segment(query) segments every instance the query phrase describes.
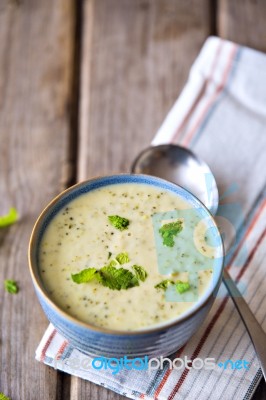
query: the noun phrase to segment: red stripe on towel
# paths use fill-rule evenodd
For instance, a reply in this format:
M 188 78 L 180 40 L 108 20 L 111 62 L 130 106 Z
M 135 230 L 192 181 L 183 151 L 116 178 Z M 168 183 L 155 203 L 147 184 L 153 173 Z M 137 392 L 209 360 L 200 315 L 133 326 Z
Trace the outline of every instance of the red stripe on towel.
M 192 361 L 197 357 L 203 346 L 211 331 L 222 312 L 225 306 L 228 301 L 229 297 L 225 297 L 216 313 L 210 322 L 205 331 L 202 337 L 191 358 Z M 239 273 L 236 278 L 237 283 L 241 277 L 251 263 L 256 253 L 256 251 L 266 235 L 266 230 L 265 228 L 260 236 L 244 265 L 241 269 Z M 183 372 L 178 382 L 168 398 L 168 400 L 172 400 L 184 382 L 189 371 L 190 370 L 186 368 Z
M 65 349 L 68 344 L 68 342 L 69 341 L 65 340 L 64 341 L 60 347 L 56 355 L 55 359 L 58 360 L 60 359 Z
M 160 393 L 169 376 L 171 372 L 171 369 L 168 369 L 165 374 L 158 387 L 155 392 L 154 397 L 155 400 L 157 400 L 157 397 Z M 175 358 L 179 358 L 183 350 L 184 350 L 185 346 L 184 346 L 180 348 L 175 355 Z
M 261 214 L 265 208 L 266 206 L 266 200 L 264 201 L 263 201 L 261 205 L 258 209 L 253 218 L 251 223 L 246 232 L 244 236 L 240 242 L 236 250 L 228 267 L 226 268 L 229 270 L 233 264 L 238 254 L 241 247 L 248 236 L 253 229 L 257 222 Z
M 40 360 L 43 361 L 45 357 L 47 349 L 48 349 L 53 339 L 56 334 L 56 330 L 54 329 L 51 333 L 42 350 Z
M 186 136 L 183 141 L 183 145 L 186 146 L 190 143 L 195 133 L 198 129 L 202 123 L 207 113 L 217 98 L 223 90 L 227 83 L 233 63 L 234 58 L 236 54 L 238 48 L 235 44 L 231 50 L 229 56 L 228 62 L 224 71 L 221 83 L 218 85 L 216 90 L 210 99 L 207 103 L 198 119 L 193 126 Z
M 222 40 L 217 47 L 215 56 L 210 71 L 209 78 L 208 76 L 201 90 L 195 101 L 192 105 L 187 114 L 184 118 L 176 132 L 174 134 L 170 142 L 175 142 L 182 131 L 182 130 L 193 113 L 203 94 L 209 81 L 212 80 L 214 75 L 215 71 L 219 58 L 219 57 L 224 43 Z

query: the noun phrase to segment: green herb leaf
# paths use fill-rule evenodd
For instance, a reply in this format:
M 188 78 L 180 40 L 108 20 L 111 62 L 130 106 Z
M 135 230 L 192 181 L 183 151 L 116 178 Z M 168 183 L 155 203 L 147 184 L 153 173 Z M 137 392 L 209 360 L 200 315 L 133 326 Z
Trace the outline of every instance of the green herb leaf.
M 111 258 L 112 254 L 112 252 L 108 252 L 108 260 Z
M 8 213 L 9 214 L 3 215 L 5 216 L 0 216 L 0 228 L 8 227 L 9 226 L 15 223 L 18 219 L 18 214 L 17 210 L 13 207 L 11 207 Z
M 127 229 L 130 221 L 127 219 L 123 217 L 116 215 L 112 215 L 114 216 L 108 216 L 108 218 L 111 224 L 116 228 L 122 231 L 122 230 Z
M 183 228 L 182 223 L 182 221 L 178 221 L 174 222 L 168 223 L 162 226 L 159 230 L 163 239 L 163 244 L 169 247 L 173 247 L 174 245 L 174 238 L 177 234 L 181 232 Z
M 0 400 L 11 400 L 10 397 L 8 397 L 2 393 L 0 393 Z
M 128 254 L 129 253 L 123 252 L 125 253 L 121 253 L 117 255 L 116 260 L 117 260 L 120 265 L 121 263 L 121 265 L 129 262 L 130 260 Z
M 118 261 L 116 260 L 111 260 L 109 264 L 107 266 L 111 267 L 115 267 L 119 265 Z
M 96 279 L 99 277 L 95 276 L 99 273 L 98 272 L 95 268 L 88 268 L 86 269 L 85 269 L 76 274 L 71 274 L 71 277 L 74 282 L 79 284 L 82 283 L 86 283 L 91 281 L 96 278 Z
M 178 292 L 181 294 L 189 290 L 190 289 L 190 285 L 189 282 L 177 281 L 175 285 Z
M 159 283 L 153 287 L 157 288 L 155 289 L 161 289 L 166 290 L 169 285 L 170 285 L 175 283 L 171 280 L 167 279 L 168 280 L 164 280 Z
M 147 279 L 148 274 L 143 267 L 137 265 L 133 265 L 132 268 L 134 269 L 136 276 L 138 280 L 145 281 L 146 277 Z
M 4 286 L 7 292 L 12 293 L 10 294 L 14 294 L 18 293 L 19 289 L 16 281 L 12 280 L 5 280 L 4 282 Z
M 122 268 L 116 268 L 111 266 L 102 267 L 99 271 L 101 278 L 101 283 L 105 286 L 113 290 L 117 290 L 126 289 L 139 285 L 139 283 L 137 279 L 133 274 L 133 273 L 126 269 Z

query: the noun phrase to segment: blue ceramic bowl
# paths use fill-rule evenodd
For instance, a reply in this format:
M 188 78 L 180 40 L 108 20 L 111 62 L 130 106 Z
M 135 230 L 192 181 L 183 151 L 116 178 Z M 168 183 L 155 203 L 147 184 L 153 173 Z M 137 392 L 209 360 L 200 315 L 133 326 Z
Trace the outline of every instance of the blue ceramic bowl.
M 74 185 L 59 195 L 47 206 L 38 219 L 35 225 L 31 236 L 29 248 L 29 261 L 31 277 L 40 303 L 48 319 L 56 328 L 74 347 L 91 356 L 120 357 L 126 355 L 130 358 L 147 356 L 153 357 L 170 355 L 185 344 L 201 325 L 212 305 L 221 282 L 223 269 L 223 251 L 222 240 L 217 227 L 210 213 L 198 199 L 185 189 L 162 179 L 146 175 L 123 174 L 96 178 Z M 38 266 L 38 254 L 41 239 L 47 226 L 59 211 L 75 198 L 83 194 L 108 185 L 114 185 L 124 183 L 146 184 L 169 191 L 185 199 L 194 207 L 199 209 L 203 218 L 208 218 L 210 225 L 220 245 L 220 254 L 216 261 L 213 276 L 212 284 L 193 306 L 174 320 L 151 328 L 147 328 L 133 332 L 119 331 L 101 328 L 77 320 L 58 307 L 49 297 L 41 279 Z

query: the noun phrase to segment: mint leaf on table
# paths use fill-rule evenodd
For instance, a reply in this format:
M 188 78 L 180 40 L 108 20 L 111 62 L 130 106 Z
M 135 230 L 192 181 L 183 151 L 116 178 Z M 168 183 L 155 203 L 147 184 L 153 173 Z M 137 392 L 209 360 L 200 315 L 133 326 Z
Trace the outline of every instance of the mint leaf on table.
M 130 260 L 128 254 L 129 253 L 123 252 L 125 253 L 121 253 L 116 256 L 116 260 L 117 260 L 120 265 L 121 263 L 121 265 L 129 262 Z
M 175 222 L 167 223 L 160 228 L 159 231 L 163 239 L 163 244 L 169 247 L 173 247 L 174 245 L 174 238 L 177 234 L 181 232 L 183 228 L 182 223 L 182 221 L 177 221 Z
M 120 231 L 127 229 L 130 221 L 126 218 L 116 215 L 111 215 L 113 216 L 108 216 L 109 222 L 117 229 L 122 230 Z
M 0 393 L 0 400 L 11 400 L 10 397 L 8 397 L 2 393 Z
M 154 286 L 157 289 L 161 289 L 166 290 L 169 285 L 174 284 L 174 281 L 167 279 L 162 281 L 161 282 Z
M 176 289 L 180 294 L 181 294 L 189 290 L 190 289 L 190 285 L 189 282 L 178 281 L 175 283 Z
M 133 265 L 132 267 L 136 275 L 137 279 L 143 281 L 143 283 L 146 279 L 148 275 L 148 274 L 143 267 L 137 265 Z
M 13 294 L 17 294 L 19 290 L 17 283 L 15 280 L 4 280 L 4 286 L 7 292 Z M 0 399 L 1 400 L 1 397 Z
M 9 226 L 15 223 L 18 219 L 18 213 L 16 209 L 17 208 L 11 207 L 9 210 L 8 214 L 4 215 L 5 216 L 0 216 L 0 228 L 4 228 Z

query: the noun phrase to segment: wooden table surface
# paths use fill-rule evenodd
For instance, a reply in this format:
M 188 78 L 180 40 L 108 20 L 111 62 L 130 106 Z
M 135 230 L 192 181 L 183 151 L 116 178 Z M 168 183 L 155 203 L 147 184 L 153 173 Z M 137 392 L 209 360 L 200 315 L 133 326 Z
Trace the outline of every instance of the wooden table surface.
M 0 0 L 0 200 L 1 210 L 7 211 L 10 205 L 16 205 L 21 215 L 20 222 L 0 234 L 0 282 L 7 278 L 18 279 L 21 292 L 15 296 L 0 290 L 0 319 L 1 323 L 0 352 L 1 367 L 0 390 L 15 400 L 66 400 L 85 399 L 114 400 L 124 398 L 96 385 L 56 371 L 35 361 L 33 355 L 47 325 L 47 321 L 36 299 L 28 270 L 27 259 L 27 246 L 34 221 L 44 206 L 65 187 L 79 180 L 102 174 L 127 171 L 132 160 L 141 149 L 148 145 L 167 112 L 179 94 L 187 78 L 189 69 L 205 40 L 211 33 L 266 52 L 266 0 L 30 0 Z M 266 398 L 265 384 L 261 383 L 254 398 L 258 400 Z

